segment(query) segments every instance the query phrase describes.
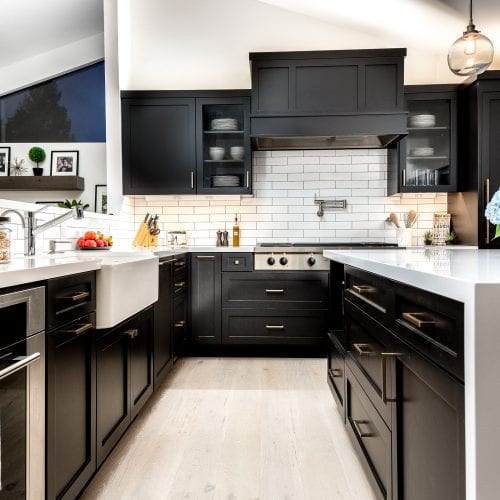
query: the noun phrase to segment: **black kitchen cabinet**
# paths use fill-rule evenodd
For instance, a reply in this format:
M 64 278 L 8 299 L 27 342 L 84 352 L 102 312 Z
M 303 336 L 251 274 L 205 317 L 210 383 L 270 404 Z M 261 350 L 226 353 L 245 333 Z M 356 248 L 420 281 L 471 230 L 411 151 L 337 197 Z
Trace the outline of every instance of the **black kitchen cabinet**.
M 144 404 L 153 391 L 153 313 L 150 307 L 111 330 L 99 334 L 96 341 L 97 403 L 97 464 L 100 466 Z
M 191 309 L 190 314 L 191 342 L 195 344 L 221 344 L 221 253 L 191 253 L 190 280 L 190 285 Z
M 173 305 L 173 359 L 175 363 L 185 352 L 188 341 L 188 302 L 186 294 L 174 298 Z
M 196 161 L 194 145 L 195 127 L 195 98 L 174 97 L 156 98 L 151 96 L 147 98 L 125 98 L 122 105 L 123 179 L 123 192 L 128 195 L 149 194 L 186 194 L 195 192 L 195 184 Z
M 415 85 L 405 87 L 405 104 L 408 111 L 408 135 L 398 143 L 389 147 L 388 154 L 388 196 L 396 193 L 435 192 L 457 192 L 457 167 L 458 161 L 457 142 L 458 108 L 458 85 Z
M 129 195 L 180 194 L 243 194 L 251 192 L 251 164 L 249 114 L 250 105 L 249 92 L 245 90 L 221 91 L 122 91 L 122 141 L 123 163 L 123 192 Z M 236 127 L 221 130 L 212 125 L 212 119 L 234 118 L 237 123 Z M 211 156 L 210 147 L 224 148 L 224 157 Z M 237 176 L 238 186 L 228 181 L 228 175 Z M 230 149 L 238 146 L 243 147 L 243 153 Z
M 327 380 L 331 391 L 337 403 L 337 405 L 342 417 L 345 418 L 344 406 L 345 396 L 345 359 L 346 351 L 343 344 L 333 332 L 328 332 L 327 363 L 328 370 L 327 373 Z
M 173 299 L 172 295 L 173 279 L 173 265 L 176 260 L 175 258 L 167 258 L 159 262 L 159 291 L 158 300 L 154 306 L 154 368 L 155 388 L 168 372 L 173 363 Z
M 96 470 L 96 375 L 94 334 L 95 312 L 47 333 L 47 492 L 47 499 L 71 499 L 75 498 Z
M 460 97 L 461 110 L 460 117 L 460 172 L 459 193 L 448 196 L 448 210 L 452 215 L 453 226 L 462 244 L 477 245 L 482 248 L 500 249 L 500 239 L 494 239 L 496 226 L 488 222 L 484 215 L 486 206 L 500 186 L 500 94 L 500 71 L 496 71 L 488 71 L 465 83 L 461 88 Z

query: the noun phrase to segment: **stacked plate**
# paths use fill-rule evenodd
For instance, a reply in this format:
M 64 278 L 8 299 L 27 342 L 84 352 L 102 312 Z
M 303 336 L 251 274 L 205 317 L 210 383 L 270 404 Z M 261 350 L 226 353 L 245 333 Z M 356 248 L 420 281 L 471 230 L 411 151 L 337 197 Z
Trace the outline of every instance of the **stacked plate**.
M 413 115 L 409 117 L 409 125 L 412 127 L 421 128 L 430 127 L 434 127 L 436 124 L 436 116 L 431 114 L 416 114 L 418 115 Z
M 211 126 L 211 130 L 228 131 L 238 130 L 238 121 L 233 118 L 217 118 L 219 119 L 214 119 L 210 121 Z
M 240 187 L 240 177 L 236 175 L 216 175 L 212 177 L 212 187 Z
M 416 156 L 420 157 L 433 156 L 435 151 L 433 147 L 417 147 L 410 149 L 410 156 Z

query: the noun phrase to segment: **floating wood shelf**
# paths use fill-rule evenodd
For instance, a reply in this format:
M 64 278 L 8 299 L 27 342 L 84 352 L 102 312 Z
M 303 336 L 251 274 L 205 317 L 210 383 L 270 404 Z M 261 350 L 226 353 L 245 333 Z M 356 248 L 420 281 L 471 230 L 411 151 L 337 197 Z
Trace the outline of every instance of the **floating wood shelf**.
M 38 191 L 84 191 L 84 178 L 77 176 L 8 176 L 6 177 L 0 177 L 0 190 Z

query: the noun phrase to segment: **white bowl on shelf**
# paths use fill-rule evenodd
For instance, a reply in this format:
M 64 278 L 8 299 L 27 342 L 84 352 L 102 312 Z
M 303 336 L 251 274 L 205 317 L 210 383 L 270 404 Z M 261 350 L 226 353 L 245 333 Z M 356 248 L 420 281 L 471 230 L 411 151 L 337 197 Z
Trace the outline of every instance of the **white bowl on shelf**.
M 244 156 L 244 147 L 242 146 L 232 146 L 230 149 L 230 155 L 233 160 L 243 160 Z
M 224 159 L 225 155 L 225 148 L 221 147 L 210 147 L 209 150 L 209 155 L 212 160 L 216 161 L 220 161 Z
M 411 127 L 420 128 L 434 127 L 436 124 L 436 116 L 431 114 L 416 114 L 418 115 L 413 115 L 409 117 L 409 124 Z

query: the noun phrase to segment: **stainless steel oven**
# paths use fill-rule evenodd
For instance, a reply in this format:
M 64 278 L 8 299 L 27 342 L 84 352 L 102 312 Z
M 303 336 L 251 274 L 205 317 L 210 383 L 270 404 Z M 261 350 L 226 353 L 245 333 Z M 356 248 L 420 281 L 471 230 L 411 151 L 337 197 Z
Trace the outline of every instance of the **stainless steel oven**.
M 0 294 L 0 500 L 43 499 L 45 488 L 45 455 L 44 451 L 45 433 L 45 287 L 38 287 Z

